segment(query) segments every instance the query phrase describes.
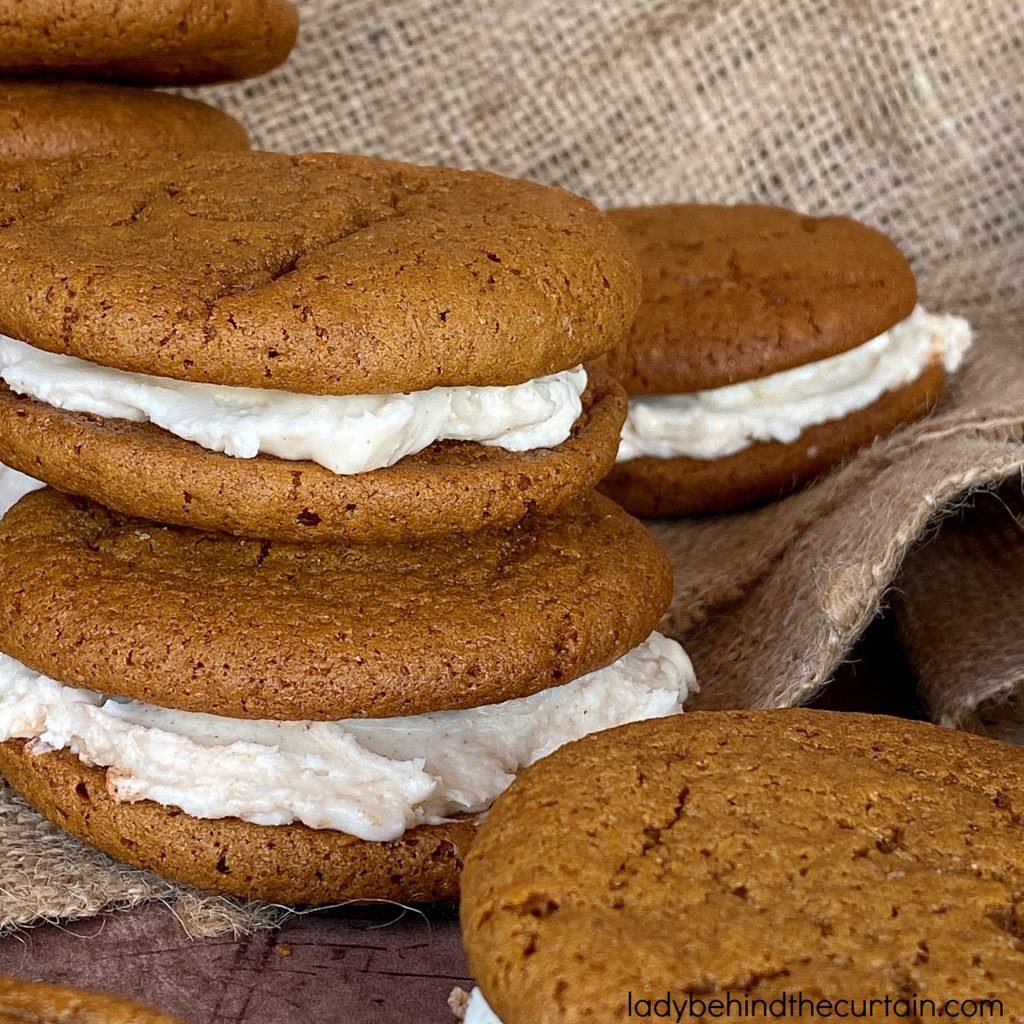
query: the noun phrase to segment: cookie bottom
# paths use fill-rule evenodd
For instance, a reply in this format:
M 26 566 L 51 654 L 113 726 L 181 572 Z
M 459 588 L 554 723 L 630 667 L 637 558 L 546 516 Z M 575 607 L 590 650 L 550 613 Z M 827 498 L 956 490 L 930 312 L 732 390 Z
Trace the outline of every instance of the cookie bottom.
M 392 900 L 400 902 L 430 902 L 458 898 L 458 880 L 465 854 L 477 828 L 470 819 L 414 828 L 395 841 L 369 842 L 336 831 L 313 829 L 300 824 L 263 826 L 233 818 L 197 819 L 175 808 L 148 801 L 120 803 L 108 794 L 105 769 L 87 766 L 66 750 L 31 755 L 24 740 L 0 742 L 0 772 L 22 797 L 55 824 L 85 842 L 125 862 L 175 880 L 244 897 L 290 904 L 323 904 L 354 900 Z
M 874 403 L 843 418 L 808 427 L 794 443 L 762 442 L 720 459 L 702 460 L 685 457 L 669 458 L 643 457 L 618 464 L 597 488 L 634 515 L 650 517 L 724 511 L 783 496 L 901 424 L 927 415 L 939 398 L 946 374 L 941 364 L 935 363 L 911 384 L 885 393 Z
M 246 128 L 231 116 L 203 102 L 161 92 L 88 81 L 5 81 L 0 86 L 0 160 L 5 162 L 29 159 L 53 159 L 72 153 L 93 150 L 118 151 L 127 148 L 180 152 L 196 148 L 222 150 L 249 150 L 250 144 Z
M 609 376 L 592 374 L 581 412 L 568 439 L 554 448 L 515 452 L 471 442 L 442 441 L 389 467 L 352 475 L 339 475 L 311 461 L 288 461 L 264 454 L 247 460 L 209 451 L 155 426 L 61 410 L 15 394 L 0 383 L 0 461 L 68 493 L 84 495 L 114 510 L 162 522 L 253 537 L 298 541 L 397 541 L 511 525 L 530 512 L 549 513 L 590 490 L 611 469 L 626 408 L 625 393 Z

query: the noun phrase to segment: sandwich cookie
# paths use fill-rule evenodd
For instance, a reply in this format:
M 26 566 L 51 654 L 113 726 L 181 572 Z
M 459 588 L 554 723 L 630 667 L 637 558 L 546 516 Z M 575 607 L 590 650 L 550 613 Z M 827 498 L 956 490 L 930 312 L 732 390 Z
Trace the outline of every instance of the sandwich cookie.
M 298 27 L 297 8 L 287 0 L 216 0 L 199 4 L 187 0 L 126 4 L 119 0 L 0 0 L 0 65 L 8 75 L 59 75 L 74 78 L 96 78 L 150 85 L 199 84 L 241 79 L 262 74 L 283 63 L 295 43 Z
M 8 976 L 0 976 L 0 1024 L 130 1024 L 185 1024 L 179 1019 L 165 1015 L 145 1005 L 114 994 L 84 991 L 64 986 L 24 980 Z
M 671 570 L 664 553 L 639 523 L 598 494 L 553 517 L 532 516 L 509 528 L 397 545 L 315 545 L 243 539 L 151 523 L 46 488 L 23 497 L 0 522 L 0 571 L 11 581 L 0 619 L 0 768 L 9 782 L 51 820 L 120 859 L 197 885 L 291 903 L 321 903 L 343 898 L 442 899 L 457 894 L 457 875 L 476 820 L 523 766 L 582 734 L 641 718 L 678 713 L 695 680 L 680 645 L 653 631 L 671 595 Z
M 878 231 L 845 217 L 810 217 L 776 207 L 683 205 L 614 209 L 608 214 L 635 246 L 645 275 L 643 301 L 628 339 L 609 356 L 607 366 L 631 395 L 616 467 L 601 488 L 635 514 L 650 516 L 716 511 L 778 497 L 905 422 L 925 415 L 937 401 L 946 373 L 956 369 L 971 341 L 970 327 L 959 317 L 930 315 L 917 305 L 916 283 L 909 264 L 894 243 Z
M 1024 952 L 1021 948 L 1020 895 L 1024 888 L 1024 830 L 1020 789 L 1024 751 L 990 739 L 891 717 L 803 710 L 692 713 L 618 728 L 569 744 L 525 771 L 494 806 L 473 844 L 462 878 L 461 921 L 470 967 L 480 986 L 465 1020 L 527 1024 L 648 1018 L 728 1021 L 846 1017 L 878 1021 L 981 1014 L 982 1000 L 1001 1019 L 1024 1022 Z
M 245 128 L 235 119 L 208 104 L 165 93 L 94 82 L 27 81 L 0 79 L 0 163 L 37 158 L 50 159 L 85 151 L 119 152 L 127 148 L 187 152 L 199 149 L 222 150 L 249 149 L 249 140 Z
M 198 528 L 288 540 L 392 540 L 511 524 L 529 511 L 550 512 L 591 489 L 613 463 L 626 401 L 616 381 L 581 366 L 622 340 L 639 300 L 639 269 L 628 245 L 610 222 L 587 202 L 564 191 L 492 175 L 329 154 L 294 156 L 252 152 L 234 155 L 85 157 L 29 168 L 0 186 L 0 253 L 8 270 L 0 288 L 0 460 L 36 478 L 130 514 Z

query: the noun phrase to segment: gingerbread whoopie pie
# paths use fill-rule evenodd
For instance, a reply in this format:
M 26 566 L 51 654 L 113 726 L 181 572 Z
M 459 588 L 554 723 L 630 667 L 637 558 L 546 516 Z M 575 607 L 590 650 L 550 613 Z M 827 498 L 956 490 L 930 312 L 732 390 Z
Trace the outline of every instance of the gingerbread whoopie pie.
M 0 771 L 20 794 L 56 824 L 122 860 L 192 884 L 289 903 L 323 903 L 343 899 L 434 900 L 456 896 L 458 873 L 477 818 L 523 766 L 585 733 L 641 718 L 677 714 L 695 681 L 679 644 L 653 631 L 671 595 L 671 570 L 665 554 L 639 522 L 596 493 L 553 516 L 531 515 L 510 527 L 408 542 L 310 544 L 245 538 L 153 523 L 47 488 L 25 495 L 0 522 L 0 572 L 8 582 L 0 614 Z
M 97 82 L 16 80 L 0 78 L 0 164 L 32 158 L 51 159 L 86 151 L 118 152 L 126 148 L 169 151 L 249 149 L 248 132 L 238 121 L 209 104 L 166 93 Z
M 7 75 L 58 75 L 73 78 L 117 80 L 147 85 L 184 85 L 236 80 L 260 75 L 283 63 L 294 45 L 298 29 L 298 9 L 288 0 L 171 0 L 125 3 L 121 0 L 0 0 L 0 66 Z
M 918 305 L 915 277 L 905 257 L 886 235 L 844 216 L 812 217 L 772 206 L 682 204 L 609 210 L 608 215 L 636 247 L 644 277 L 642 305 L 628 338 L 605 361 L 631 397 L 616 466 L 600 487 L 636 515 L 655 516 L 717 511 L 778 497 L 907 421 L 924 416 L 936 403 L 946 374 L 956 369 L 971 341 L 971 330 L 962 318 L 929 314 Z
M 613 464 L 626 402 L 620 386 L 603 372 L 582 367 L 622 339 L 639 302 L 639 272 L 633 252 L 612 224 L 589 203 L 560 189 L 473 172 L 333 154 L 245 154 L 87 156 L 23 167 L 0 183 L 0 333 L 0 460 L 64 491 L 85 495 L 119 511 L 179 525 L 285 540 L 393 540 L 512 524 L 529 511 L 547 513 L 588 492 Z
M 712 1021 L 857 1018 L 874 1021 L 980 1016 L 1024 1022 L 1024 966 L 1019 907 L 1024 885 L 1024 801 L 1020 791 L 1024 751 L 993 740 L 921 722 L 872 715 L 801 710 L 698 712 L 611 729 L 563 747 L 524 771 L 493 807 L 474 841 L 462 877 L 461 922 L 471 971 L 480 987 L 470 1000 L 465 1024 L 547 1024 L 639 1018 Z
M 79 990 L 74 988 L 0 975 L 0 1024 L 185 1024 L 180 1019 L 163 1014 L 148 1006 L 115 994 Z

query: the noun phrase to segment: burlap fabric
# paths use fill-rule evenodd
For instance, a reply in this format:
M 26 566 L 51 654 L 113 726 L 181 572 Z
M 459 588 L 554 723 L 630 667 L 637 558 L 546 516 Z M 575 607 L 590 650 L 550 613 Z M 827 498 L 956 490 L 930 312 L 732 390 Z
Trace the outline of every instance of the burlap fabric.
M 886 4 L 847 0 L 691 0 L 488 3 L 470 0 L 298 0 L 304 23 L 297 49 L 283 69 L 254 82 L 189 92 L 216 102 L 246 123 L 258 145 L 276 150 L 323 148 L 381 154 L 417 162 L 476 166 L 565 186 L 604 205 L 690 200 L 775 202 L 811 212 L 847 212 L 892 234 L 912 259 L 927 306 L 969 316 L 977 327 L 977 346 L 934 417 L 875 445 L 842 469 L 798 495 L 754 512 L 653 525 L 677 564 L 677 594 L 665 625 L 687 642 L 702 682 L 699 707 L 798 704 L 822 686 L 876 612 L 909 549 L 970 492 L 1021 476 L 1024 431 L 1024 203 L 1022 199 L 1024 9 L 995 0 L 897 0 Z M 0 921 L 10 924 L 42 916 L 79 916 L 142 899 L 173 898 L 183 890 L 135 872 L 124 872 L 52 832 L 5 793 L 0 804 L 4 884 L 0 892 Z M 260 918 L 234 906 L 229 926 L 256 926 Z M 193 895 L 192 909 L 210 905 Z
M 932 717 L 943 725 L 984 733 L 1024 746 L 1024 631 L 1020 620 L 1024 602 L 1024 497 L 1016 480 L 997 491 L 979 494 L 943 521 L 935 536 L 907 558 L 892 599 L 893 615 L 906 660 L 918 681 L 921 696 Z

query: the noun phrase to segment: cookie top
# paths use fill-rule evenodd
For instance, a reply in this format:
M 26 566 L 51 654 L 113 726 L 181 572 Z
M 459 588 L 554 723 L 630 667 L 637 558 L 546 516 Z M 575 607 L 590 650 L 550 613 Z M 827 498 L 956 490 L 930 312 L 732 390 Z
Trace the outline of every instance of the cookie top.
M 11 582 L 0 615 L 0 650 L 57 681 L 182 709 L 238 717 L 294 720 L 392 716 L 482 705 L 536 692 L 606 666 L 649 636 L 670 599 L 672 580 L 668 557 L 640 523 L 598 494 L 558 516 L 527 518 L 515 527 L 400 545 L 306 545 L 254 540 L 171 527 L 110 512 L 100 506 L 47 489 L 24 496 L 0 522 L 0 572 Z
M 239 79 L 259 75 L 283 63 L 295 43 L 298 27 L 297 8 L 287 0 L 219 0 L 198 4 L 190 0 L 124 3 L 119 0 L 0 0 L 0 65 L 7 74 L 30 75 L 43 74 L 128 81 L 143 84 L 198 84 Z
M 1003 999 L 1011 1020 L 1024 1020 L 1024 964 L 1018 911 L 1024 876 L 1021 782 L 1024 750 L 937 726 L 885 717 L 804 710 L 694 713 L 617 728 L 566 746 L 524 771 L 492 809 L 476 838 L 462 875 L 462 926 L 471 969 L 503 1024 L 626 1020 L 628 1001 L 665 999 L 722 999 L 715 1016 L 729 1020 L 751 1019 L 739 1008 L 724 1013 L 725 997 L 772 1000 L 800 992 L 807 998 Z
M 608 210 L 608 215 L 637 250 L 643 273 L 643 299 L 627 340 L 608 356 L 608 366 L 631 394 L 686 393 L 758 378 L 842 352 L 870 340 L 909 315 L 916 304 L 916 283 L 909 264 L 895 244 L 879 231 L 842 216 L 810 217 L 786 209 L 757 205 L 728 206 L 682 204 Z
M 107 993 L 88 992 L 64 986 L 24 980 L 8 976 L 0 976 L 0 1024 L 24 1024 L 27 1020 L 35 1024 L 184 1024 L 177 1018 L 173 1018 L 127 998 Z
M 80 158 L 23 168 L 0 184 L 0 253 L 8 270 L 0 286 L 0 332 L 41 348 L 124 369 L 188 380 L 322 394 L 381 394 L 443 386 L 513 384 L 571 367 L 602 353 L 622 338 L 639 302 L 639 273 L 634 255 L 613 225 L 589 203 L 563 190 L 493 175 L 334 154 L 287 155 L 251 152 L 173 158 L 138 153 Z
M 129 148 L 186 152 L 198 149 L 225 150 L 249 149 L 247 130 L 235 119 L 208 104 L 165 93 L 93 82 L 27 81 L 2 79 L 0 83 L 0 163 L 36 158 L 50 159 L 90 150 L 113 152 Z

